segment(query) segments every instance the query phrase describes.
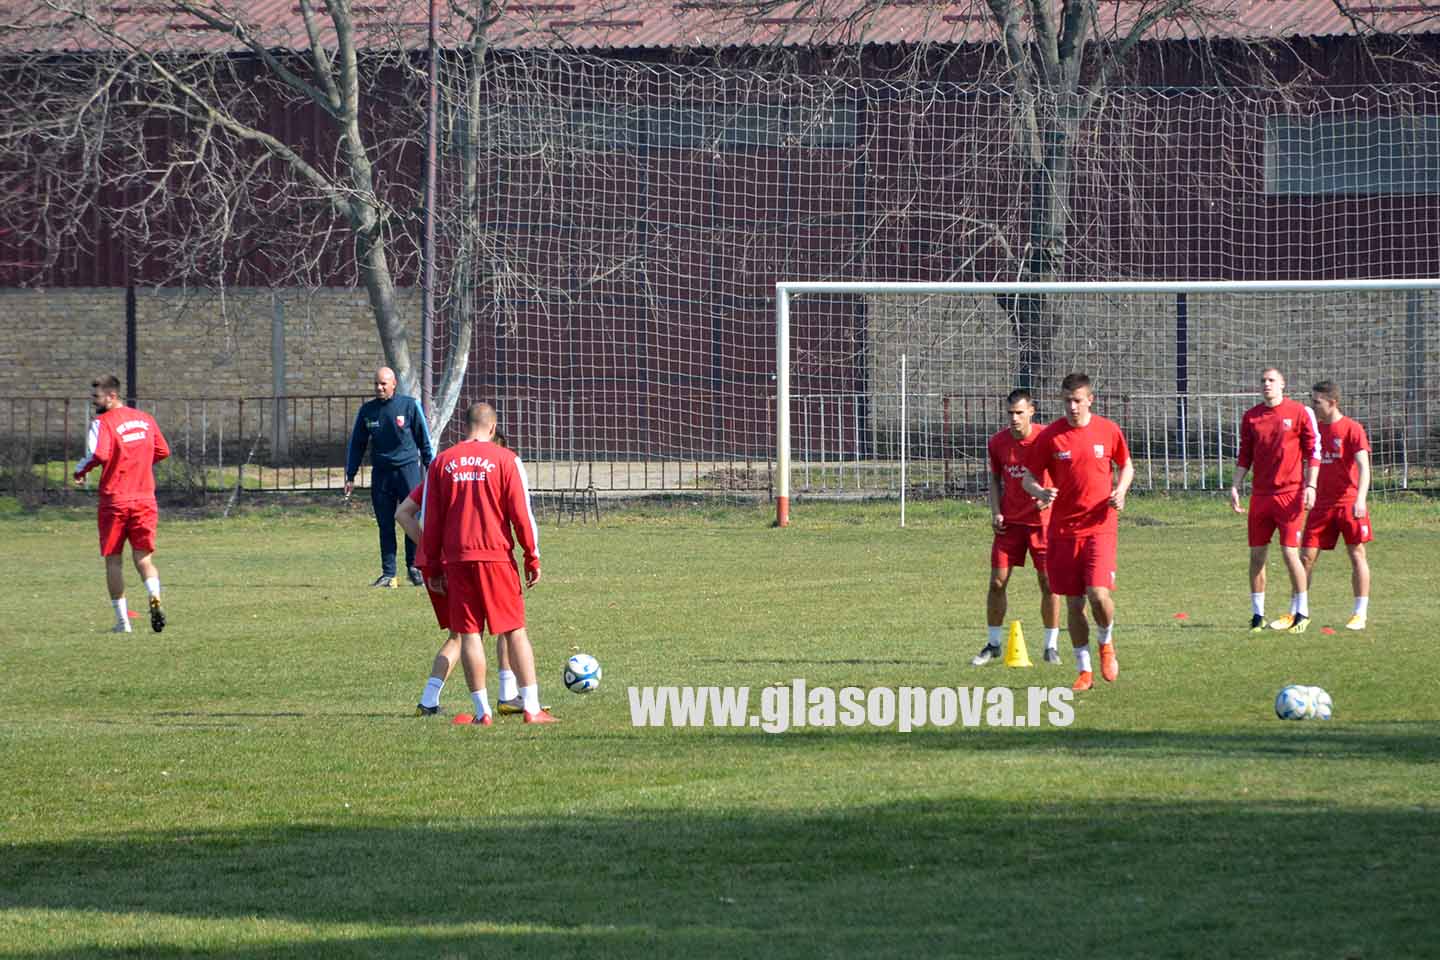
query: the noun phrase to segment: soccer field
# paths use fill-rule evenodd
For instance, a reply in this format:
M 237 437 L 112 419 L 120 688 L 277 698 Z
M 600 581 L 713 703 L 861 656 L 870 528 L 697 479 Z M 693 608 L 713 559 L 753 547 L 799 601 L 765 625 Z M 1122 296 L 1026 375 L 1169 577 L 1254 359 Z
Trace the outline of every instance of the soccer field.
M 761 687 L 802 678 L 811 686 L 1069 685 L 1074 664 L 1042 665 L 1034 578 L 1027 569 L 1011 580 L 1011 616 L 1023 617 L 1033 669 L 968 666 L 982 641 L 989 532 L 984 508 L 950 502 L 912 505 L 900 530 L 895 505 L 798 505 L 791 529 L 770 529 L 768 507 L 651 507 L 608 513 L 602 526 L 543 526 L 544 581 L 527 599 L 545 699 L 564 723 L 532 729 L 509 717 L 484 730 L 410 716 L 440 638 L 421 590 L 368 590 L 376 568 L 374 524 L 365 512 L 259 510 L 223 521 L 161 518 L 159 562 L 171 627 L 113 637 L 91 511 L 0 511 L 0 538 L 12 560 L 0 610 L 0 957 L 903 957 L 1435 957 L 1440 933 L 1440 670 L 1434 636 L 1440 505 L 1377 503 L 1370 628 L 1359 636 L 1341 629 L 1351 605 L 1344 552 L 1323 555 L 1311 599 L 1315 623 L 1306 635 L 1249 635 L 1244 521 L 1219 500 L 1134 499 L 1122 522 L 1116 640 L 1122 676 L 1078 697 L 1069 728 L 809 728 L 772 735 L 753 729 L 633 728 L 626 687 L 675 684 Z M 1275 691 L 1289 681 L 1322 685 L 1334 696 L 1335 720 L 1283 723 L 1271 711 Z M 577 649 L 597 655 L 606 672 L 600 693 L 575 697 L 558 683 L 562 660 Z M 1284 613 L 1289 585 L 1272 550 L 1268 612 Z M 442 698 L 451 713 L 469 707 L 458 668 Z M 127 562 L 132 604 L 144 594 Z

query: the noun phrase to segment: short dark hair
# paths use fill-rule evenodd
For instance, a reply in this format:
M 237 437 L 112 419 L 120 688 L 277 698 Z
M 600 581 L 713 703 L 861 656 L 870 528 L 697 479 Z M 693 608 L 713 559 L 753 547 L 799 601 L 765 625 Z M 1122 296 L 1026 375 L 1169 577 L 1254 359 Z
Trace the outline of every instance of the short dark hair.
M 1007 406 L 1012 405 L 1022 400 L 1029 403 L 1033 408 L 1035 404 L 1032 394 L 1028 389 L 1022 388 L 1018 388 L 1011 391 L 1007 397 Z
M 1068 393 L 1083 387 L 1093 392 L 1091 385 L 1091 381 L 1087 374 L 1080 372 L 1072 372 L 1063 379 L 1061 386 L 1063 392 Z
M 1312 388 L 1312 394 L 1324 397 L 1332 403 L 1339 404 L 1341 397 L 1341 391 L 1337 384 L 1329 380 L 1323 380 L 1316 383 Z
M 118 377 L 112 374 L 100 377 L 92 381 L 92 388 L 98 388 L 107 392 L 113 392 L 119 394 L 121 383 Z

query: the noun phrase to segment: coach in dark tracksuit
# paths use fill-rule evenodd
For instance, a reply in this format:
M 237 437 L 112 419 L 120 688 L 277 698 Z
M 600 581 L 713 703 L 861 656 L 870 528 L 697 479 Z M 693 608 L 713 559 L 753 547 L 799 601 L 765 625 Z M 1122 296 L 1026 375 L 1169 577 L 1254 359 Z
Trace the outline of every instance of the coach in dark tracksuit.
M 435 456 L 424 414 L 419 403 L 412 397 L 396 394 L 396 376 L 391 368 L 383 367 L 376 372 L 374 388 L 375 398 L 361 405 L 352 432 L 347 453 L 345 493 L 349 497 L 368 444 L 371 450 L 372 474 L 371 497 L 379 532 L 382 572 L 371 586 L 396 587 L 396 551 L 395 514 L 398 506 L 423 479 L 423 472 Z M 419 587 L 424 579 L 414 565 L 416 544 L 407 537 L 405 544 L 406 565 L 410 581 Z

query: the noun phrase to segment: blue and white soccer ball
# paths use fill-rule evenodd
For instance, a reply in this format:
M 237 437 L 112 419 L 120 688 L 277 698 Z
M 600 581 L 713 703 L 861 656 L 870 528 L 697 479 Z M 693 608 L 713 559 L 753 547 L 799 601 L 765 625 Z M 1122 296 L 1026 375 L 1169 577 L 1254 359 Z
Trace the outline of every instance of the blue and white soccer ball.
M 566 663 L 563 679 L 566 687 L 574 693 L 591 693 L 599 687 L 602 674 L 601 666 L 593 656 L 581 653 L 570 657 Z
M 1317 686 L 1310 686 L 1309 690 L 1311 695 L 1311 708 L 1306 717 L 1321 720 L 1329 720 L 1332 716 L 1333 706 L 1331 697 L 1325 690 Z
M 1274 707 L 1276 714 L 1280 719 L 1289 720 L 1305 720 L 1313 708 L 1311 688 L 1306 686 L 1292 684 L 1286 686 L 1280 691 L 1275 700 Z

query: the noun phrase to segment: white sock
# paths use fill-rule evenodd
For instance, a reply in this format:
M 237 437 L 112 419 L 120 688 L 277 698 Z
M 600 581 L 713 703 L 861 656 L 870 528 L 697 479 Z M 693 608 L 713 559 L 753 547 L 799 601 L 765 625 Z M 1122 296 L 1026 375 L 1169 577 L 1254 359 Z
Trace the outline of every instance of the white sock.
M 538 684 L 521 687 L 519 692 L 523 702 L 523 708 L 526 713 L 535 713 L 539 712 L 541 708 L 538 690 Z
M 114 609 L 117 624 L 128 624 L 128 607 L 126 598 L 122 597 L 111 601 Z
M 1309 617 L 1308 598 L 1308 592 L 1300 592 L 1294 597 L 1295 612 L 1301 615 Z
M 1363 617 L 1367 615 L 1368 609 L 1368 596 L 1364 596 L 1355 598 L 1354 614 Z
M 159 598 L 160 594 L 160 582 L 158 577 L 147 578 L 143 581 L 148 594 L 152 598 Z
M 475 710 L 475 716 L 482 716 L 491 712 L 490 706 L 488 700 L 488 693 L 486 687 L 479 690 L 470 692 Z
M 1103 646 L 1112 642 L 1112 637 L 1113 623 L 1110 625 L 1097 627 L 1100 646 Z
M 1003 625 L 1001 626 L 988 626 L 988 636 L 987 645 L 992 647 L 1001 648 L 1004 629 Z
M 445 682 L 442 678 L 432 677 L 428 679 L 420 701 L 421 706 L 428 708 L 438 707 L 440 700 L 440 695 Z
M 1058 645 L 1059 627 L 1054 628 L 1045 628 L 1044 633 L 1044 643 L 1046 649 L 1058 650 Z
M 1078 673 L 1091 672 L 1091 666 L 1089 644 L 1074 648 L 1074 652 Z
M 508 701 L 515 699 L 518 695 L 518 686 L 515 673 L 509 670 L 499 670 L 499 700 Z
M 1252 614 L 1258 616 L 1264 616 L 1265 594 L 1263 591 L 1257 593 L 1251 592 L 1252 610 Z

